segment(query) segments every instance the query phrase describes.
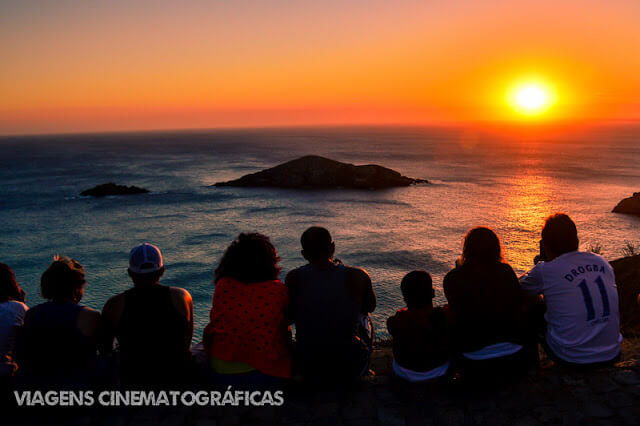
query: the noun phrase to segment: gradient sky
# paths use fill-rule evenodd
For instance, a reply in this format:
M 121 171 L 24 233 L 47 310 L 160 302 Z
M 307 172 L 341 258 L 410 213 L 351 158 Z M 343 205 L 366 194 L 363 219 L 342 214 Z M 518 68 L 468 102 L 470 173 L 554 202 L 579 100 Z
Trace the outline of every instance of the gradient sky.
M 428 124 L 519 121 L 505 101 L 506 93 L 515 82 L 533 77 L 552 86 L 557 101 L 542 121 L 615 121 L 640 119 L 640 0 L 499 1 L 460 0 L 454 1 L 305 1 L 263 0 L 167 2 L 163 1 L 12 1 L 0 0 L 0 134 L 145 129 L 337 124 Z

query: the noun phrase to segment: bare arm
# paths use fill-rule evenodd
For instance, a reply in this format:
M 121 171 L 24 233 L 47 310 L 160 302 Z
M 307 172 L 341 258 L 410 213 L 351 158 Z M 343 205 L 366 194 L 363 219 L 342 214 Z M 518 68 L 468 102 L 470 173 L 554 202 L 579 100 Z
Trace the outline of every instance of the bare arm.
M 115 336 L 115 331 L 121 315 L 123 307 L 122 304 L 122 295 L 111 297 L 104 305 L 102 312 L 98 345 L 99 352 L 102 354 L 107 354 L 113 351 Z
M 360 295 L 362 302 L 362 314 L 367 314 L 375 310 L 377 303 L 375 293 L 372 286 L 372 282 L 369 275 L 365 270 L 358 268 L 350 268 L 348 279 L 352 284 L 350 289 L 357 289 L 355 294 Z
M 289 301 L 288 318 L 289 324 L 293 324 L 295 321 L 294 308 L 294 298 L 295 292 L 294 290 L 298 284 L 297 275 L 295 270 L 291 270 L 287 275 L 285 279 L 285 285 L 287 289 L 289 296 Z
M 184 342 L 187 348 L 190 348 L 194 330 L 193 309 L 193 301 L 189 292 L 183 288 L 175 287 L 171 287 L 172 301 L 179 313 L 187 319 L 188 323 L 188 330 L 185 336 L 185 340 Z

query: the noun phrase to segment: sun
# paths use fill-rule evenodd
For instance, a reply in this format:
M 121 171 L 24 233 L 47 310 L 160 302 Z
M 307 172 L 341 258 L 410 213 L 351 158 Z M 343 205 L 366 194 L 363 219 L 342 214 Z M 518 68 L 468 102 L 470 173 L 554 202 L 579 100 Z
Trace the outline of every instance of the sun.
M 551 106 L 553 102 L 553 94 L 550 88 L 545 84 L 537 82 L 527 82 L 516 85 L 510 92 L 509 102 L 512 106 L 519 114 L 527 116 L 537 116 L 547 111 Z

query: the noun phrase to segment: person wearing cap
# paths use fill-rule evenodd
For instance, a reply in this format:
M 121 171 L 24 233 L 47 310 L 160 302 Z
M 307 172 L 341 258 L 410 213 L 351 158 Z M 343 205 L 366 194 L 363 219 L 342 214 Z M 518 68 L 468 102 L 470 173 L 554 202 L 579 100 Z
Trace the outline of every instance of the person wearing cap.
M 48 301 L 31 308 L 25 314 L 21 337 L 18 341 L 16 349 L 16 356 L 19 367 L 18 373 L 20 382 L 26 385 L 57 389 L 81 389 L 91 387 L 97 373 L 96 367 L 99 326 L 101 317 L 98 311 L 79 304 L 83 296 L 86 283 L 84 267 L 75 260 L 66 256 L 55 256 L 53 262 L 41 277 L 41 294 Z
M 109 299 L 102 310 L 103 318 L 103 339 L 101 348 L 105 353 L 113 350 L 114 337 L 119 343 L 121 385 L 128 387 L 139 387 L 146 388 L 186 384 L 190 380 L 191 362 L 190 348 L 193 332 L 193 302 L 190 293 L 182 288 L 165 286 L 159 283 L 165 271 L 162 255 L 158 247 L 146 243 L 135 247 L 130 251 L 128 273 L 133 283 L 133 287 Z
M 335 383 L 350 382 L 367 373 L 370 352 L 372 348 L 373 329 L 369 314 L 376 308 L 376 298 L 369 275 L 362 269 L 343 265 L 339 260 L 334 259 L 335 245 L 328 230 L 321 227 L 314 226 L 307 229 L 301 236 L 302 255 L 309 263 L 289 272 L 285 281 L 288 288 L 290 300 L 290 317 L 296 328 L 295 362 L 299 373 L 306 382 L 331 385 Z

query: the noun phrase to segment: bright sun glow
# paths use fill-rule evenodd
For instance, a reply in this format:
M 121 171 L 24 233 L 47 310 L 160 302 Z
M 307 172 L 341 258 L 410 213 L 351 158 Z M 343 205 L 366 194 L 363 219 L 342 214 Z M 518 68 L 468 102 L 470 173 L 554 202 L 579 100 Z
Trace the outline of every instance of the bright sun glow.
M 547 86 L 541 83 L 533 82 L 520 84 L 513 88 L 510 95 L 510 103 L 519 114 L 529 116 L 538 115 L 548 110 L 552 103 L 552 92 Z

